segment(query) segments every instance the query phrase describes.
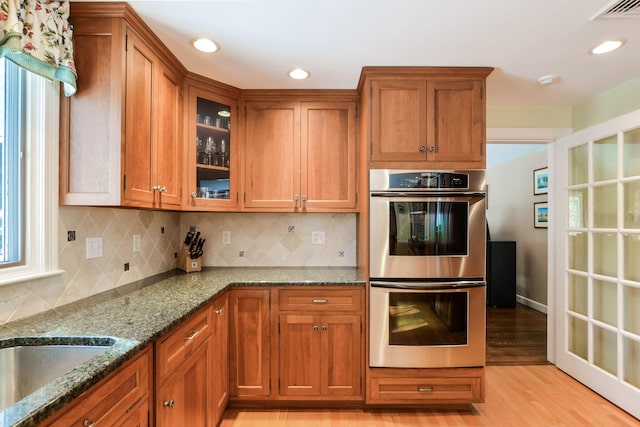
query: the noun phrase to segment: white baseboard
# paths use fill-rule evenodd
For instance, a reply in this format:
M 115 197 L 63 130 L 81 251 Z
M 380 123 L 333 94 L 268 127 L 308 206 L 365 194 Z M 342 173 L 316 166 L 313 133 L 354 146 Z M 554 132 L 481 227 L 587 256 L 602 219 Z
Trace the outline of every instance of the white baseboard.
M 520 295 L 516 295 L 516 301 L 528 307 L 540 312 L 547 314 L 547 306 L 538 302 L 525 297 Z

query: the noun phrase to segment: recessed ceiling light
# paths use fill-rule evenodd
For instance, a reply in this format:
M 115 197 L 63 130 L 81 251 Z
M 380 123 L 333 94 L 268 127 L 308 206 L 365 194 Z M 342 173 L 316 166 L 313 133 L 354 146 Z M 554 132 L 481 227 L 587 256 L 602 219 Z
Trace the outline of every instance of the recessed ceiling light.
M 218 51 L 219 47 L 213 40 L 206 38 L 195 38 L 191 43 L 193 47 L 202 52 L 208 53 L 212 53 Z
M 537 81 L 537 83 L 543 86 L 549 85 L 552 84 L 556 80 L 557 76 L 553 75 L 547 75 L 540 77 Z
M 600 44 L 591 50 L 591 53 L 597 55 L 607 53 L 617 49 L 622 46 L 625 42 L 625 40 L 609 40 Z
M 289 72 L 289 76 L 293 79 L 300 80 L 308 78 L 311 74 L 309 72 L 305 70 L 300 68 L 295 68 L 297 69 L 294 69 Z

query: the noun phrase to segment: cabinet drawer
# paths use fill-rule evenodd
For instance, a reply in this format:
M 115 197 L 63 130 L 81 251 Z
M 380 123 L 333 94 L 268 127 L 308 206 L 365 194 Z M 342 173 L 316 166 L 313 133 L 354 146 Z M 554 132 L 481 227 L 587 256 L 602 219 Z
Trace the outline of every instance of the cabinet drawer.
M 371 378 L 371 390 L 370 403 L 404 403 L 409 404 L 422 402 L 443 403 L 469 403 L 480 402 L 482 398 L 482 379 L 478 377 L 465 377 L 457 378 Z
M 101 425 L 108 426 L 115 425 L 118 420 L 131 415 L 141 405 L 148 403 L 148 395 L 150 388 L 150 376 L 151 352 L 147 350 L 135 359 L 122 367 L 93 388 L 90 389 L 78 398 L 76 404 L 51 424 L 45 424 L 51 427 L 78 427 L 92 425 Z
M 361 289 L 319 289 L 279 289 L 279 309 L 282 311 L 312 311 L 316 312 L 329 311 L 333 312 L 340 311 L 361 311 L 363 294 Z
M 186 359 L 199 345 L 207 340 L 211 333 L 212 324 L 212 320 L 210 307 L 198 312 L 183 322 L 156 342 L 156 356 L 157 378 L 163 378 L 183 363 Z

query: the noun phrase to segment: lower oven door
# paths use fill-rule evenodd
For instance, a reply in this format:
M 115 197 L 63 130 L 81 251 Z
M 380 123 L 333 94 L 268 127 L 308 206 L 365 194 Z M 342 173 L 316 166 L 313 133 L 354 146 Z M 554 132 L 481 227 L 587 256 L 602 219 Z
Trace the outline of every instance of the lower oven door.
M 428 283 L 375 281 L 370 283 L 370 367 L 418 368 L 465 367 L 485 366 L 485 350 L 486 282 L 445 282 Z

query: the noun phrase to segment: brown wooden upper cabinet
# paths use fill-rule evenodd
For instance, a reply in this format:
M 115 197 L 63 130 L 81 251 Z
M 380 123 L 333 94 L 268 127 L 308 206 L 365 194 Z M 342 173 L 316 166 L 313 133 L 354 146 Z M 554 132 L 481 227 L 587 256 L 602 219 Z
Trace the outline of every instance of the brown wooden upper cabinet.
M 485 80 L 492 68 L 412 67 L 364 67 L 359 89 L 369 115 L 363 115 L 363 120 L 370 121 L 365 128 L 369 133 L 370 167 L 404 168 L 416 166 L 435 168 L 485 168 L 485 119 Z
M 355 125 L 356 111 L 355 101 L 315 101 L 279 100 L 275 101 L 247 101 L 246 106 L 245 139 L 244 192 L 243 209 L 255 211 L 304 212 L 348 212 L 356 210 L 356 129 Z
M 126 3 L 73 3 L 71 7 L 71 21 L 74 26 L 75 58 L 79 76 L 77 94 L 61 101 L 60 203 L 70 205 L 115 205 L 175 209 L 180 207 L 182 170 L 182 82 L 186 70 L 140 19 Z

